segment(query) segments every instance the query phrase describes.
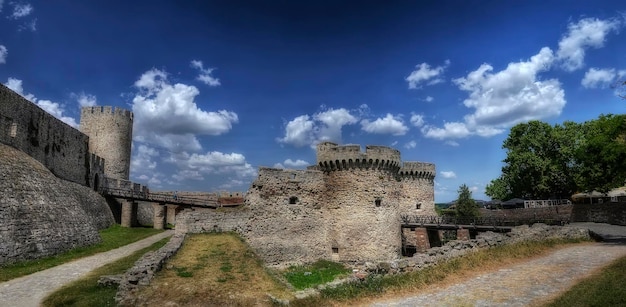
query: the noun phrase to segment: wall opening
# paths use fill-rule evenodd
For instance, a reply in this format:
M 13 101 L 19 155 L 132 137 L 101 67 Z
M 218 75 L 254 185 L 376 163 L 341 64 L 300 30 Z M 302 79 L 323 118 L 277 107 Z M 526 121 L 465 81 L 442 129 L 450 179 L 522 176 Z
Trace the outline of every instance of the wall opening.
M 332 247 L 332 253 L 334 254 L 338 254 L 339 250 L 338 247 Z
M 380 207 L 382 203 L 382 199 L 380 198 L 376 198 L 375 201 L 375 205 L 376 207 Z
M 417 203 L 416 205 L 416 209 L 421 209 L 421 203 Z
M 289 204 L 297 204 L 298 200 L 299 199 L 295 196 L 293 196 L 289 198 Z
M 10 129 L 9 134 L 11 138 L 15 138 L 17 135 L 17 123 L 13 122 L 10 127 Z
M 93 187 L 94 191 L 98 191 L 99 189 L 99 178 L 98 174 L 95 174 L 94 179 Z

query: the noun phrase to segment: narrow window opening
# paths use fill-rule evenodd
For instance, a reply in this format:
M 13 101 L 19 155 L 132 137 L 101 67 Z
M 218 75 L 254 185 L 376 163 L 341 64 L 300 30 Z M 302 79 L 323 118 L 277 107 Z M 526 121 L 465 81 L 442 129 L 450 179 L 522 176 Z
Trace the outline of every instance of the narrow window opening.
M 11 124 L 10 131 L 10 137 L 15 138 L 17 134 L 17 122 L 16 124 L 15 122 Z
M 421 209 L 421 203 L 417 203 L 416 205 L 416 209 Z
M 293 196 L 289 198 L 289 204 L 296 204 L 298 202 L 298 198 L 294 196 Z
M 294 173 L 292 174 L 291 175 L 291 179 L 296 179 L 296 174 Z
M 376 207 L 380 207 L 382 202 L 382 199 L 380 198 L 376 198 L 375 201 L 375 205 Z
M 332 247 L 332 253 L 334 254 L 338 254 L 338 249 L 339 251 L 338 247 Z

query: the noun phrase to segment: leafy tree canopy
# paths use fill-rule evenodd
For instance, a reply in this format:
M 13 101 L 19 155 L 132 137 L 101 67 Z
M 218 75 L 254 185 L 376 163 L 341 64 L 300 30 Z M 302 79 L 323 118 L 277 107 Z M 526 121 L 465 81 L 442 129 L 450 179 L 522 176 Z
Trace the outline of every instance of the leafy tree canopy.
M 479 216 L 479 211 L 477 206 L 475 202 L 472 197 L 472 193 L 467 186 L 468 185 L 462 184 L 458 190 L 459 196 L 456 205 L 456 212 L 457 216 L 462 217 L 475 217 Z

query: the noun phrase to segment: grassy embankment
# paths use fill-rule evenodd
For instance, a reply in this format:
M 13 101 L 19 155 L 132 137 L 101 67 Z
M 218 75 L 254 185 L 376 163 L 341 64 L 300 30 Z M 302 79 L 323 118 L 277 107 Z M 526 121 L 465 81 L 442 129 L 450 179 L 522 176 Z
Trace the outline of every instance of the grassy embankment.
M 102 239 L 101 243 L 92 246 L 80 247 L 55 256 L 34 260 L 25 261 L 5 266 L 0 267 L 0 282 L 31 274 L 46 269 L 80 258 L 111 250 L 134 242 L 158 233 L 163 231 L 150 228 L 126 228 L 116 224 L 99 232 Z
M 547 305 L 551 307 L 588 306 L 626 306 L 626 256 L 613 262 L 612 264 L 588 278 L 583 280 L 571 289 L 560 296 Z
M 101 275 L 109 275 L 122 274 L 134 264 L 141 256 L 150 251 L 157 250 L 168 242 L 169 238 L 165 238 L 150 246 L 134 253 L 113 263 L 108 264 L 91 272 L 85 277 L 71 283 L 56 291 L 44 299 L 42 305 L 47 307 L 56 306 L 82 306 L 86 307 L 97 306 L 116 306 L 114 298 L 118 288 L 114 286 L 103 287 L 96 284 Z
M 323 261 L 308 267 L 295 267 L 279 272 L 266 269 L 245 243 L 235 234 L 200 234 L 189 236 L 181 249 L 168 263 L 151 284 L 140 293 L 142 305 L 161 305 L 168 304 L 218 306 L 247 306 L 251 305 L 268 306 L 276 303 L 270 296 L 280 300 L 291 300 L 290 306 L 318 306 L 347 305 L 363 303 L 373 299 L 393 297 L 422 290 L 431 286 L 439 287 L 466 279 L 476 274 L 514 264 L 527 259 L 545 254 L 554 249 L 575 241 L 554 240 L 538 242 L 529 242 L 481 250 L 437 265 L 417 272 L 397 275 L 371 277 L 359 282 L 347 283 L 334 288 L 328 288 L 321 291 L 320 295 L 301 299 L 295 299 L 292 291 L 328 281 L 324 273 L 332 272 L 330 279 L 345 273 L 344 269 L 331 262 Z M 98 278 L 94 277 L 91 281 L 83 280 L 75 284 L 95 284 Z M 77 296 L 90 291 L 74 290 Z M 116 273 L 101 271 L 96 276 Z M 110 301 L 115 292 L 105 294 Z M 79 296 L 74 301 L 86 300 Z M 293 285 L 285 285 L 288 280 Z

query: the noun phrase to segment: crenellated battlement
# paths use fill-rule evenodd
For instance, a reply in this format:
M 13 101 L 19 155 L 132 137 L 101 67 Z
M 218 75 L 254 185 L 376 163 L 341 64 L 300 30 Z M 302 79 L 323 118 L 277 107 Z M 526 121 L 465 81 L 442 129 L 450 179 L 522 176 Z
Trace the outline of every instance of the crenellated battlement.
M 435 166 L 433 163 L 415 162 L 404 162 L 402 166 L 399 171 L 399 176 L 402 178 L 422 178 L 432 180 L 436 176 Z
M 384 146 L 374 146 L 370 145 L 366 146 L 366 151 L 362 153 L 360 145 L 349 144 L 340 146 L 335 143 L 327 142 L 323 142 L 317 145 L 317 165 L 320 170 L 325 171 L 332 171 L 350 169 L 375 169 L 396 172 L 399 170 L 401 164 L 400 153 L 398 150 Z
M 112 115 L 126 118 L 133 119 L 133 113 L 129 110 L 117 107 L 107 106 L 93 106 L 89 107 L 81 107 L 81 118 L 90 116 L 91 115 L 99 116 L 102 115 Z

